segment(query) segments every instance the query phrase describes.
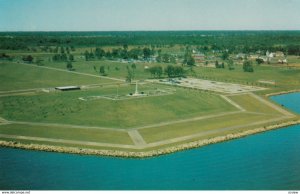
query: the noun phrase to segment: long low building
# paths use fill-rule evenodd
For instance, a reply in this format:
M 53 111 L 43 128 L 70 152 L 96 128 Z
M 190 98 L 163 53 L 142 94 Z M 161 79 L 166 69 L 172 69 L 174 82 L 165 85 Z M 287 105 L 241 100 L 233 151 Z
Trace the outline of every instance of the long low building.
M 56 90 L 66 91 L 75 90 L 80 90 L 81 89 L 80 86 L 63 86 L 59 87 L 55 87 Z

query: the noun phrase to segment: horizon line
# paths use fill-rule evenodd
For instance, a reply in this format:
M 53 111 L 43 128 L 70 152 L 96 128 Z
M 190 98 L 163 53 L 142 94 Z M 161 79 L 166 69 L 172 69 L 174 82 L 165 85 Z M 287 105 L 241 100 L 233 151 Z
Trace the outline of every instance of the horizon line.
M 300 31 L 300 29 L 238 29 L 240 30 L 234 29 L 206 29 L 204 30 L 3 30 L 5 31 L 0 30 L 0 33 L 7 32 L 181 32 L 204 31 L 204 32 L 207 31 Z

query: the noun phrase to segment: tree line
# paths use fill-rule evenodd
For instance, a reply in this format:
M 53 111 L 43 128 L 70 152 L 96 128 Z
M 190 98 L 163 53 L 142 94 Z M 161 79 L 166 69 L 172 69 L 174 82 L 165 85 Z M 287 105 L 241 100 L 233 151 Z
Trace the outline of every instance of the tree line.
M 164 74 L 168 76 L 166 77 L 172 78 L 177 77 L 181 77 L 185 76 L 185 71 L 183 67 L 181 66 L 168 65 L 164 68 L 161 66 L 155 65 L 157 66 L 153 66 L 149 68 L 148 69 L 149 73 L 150 73 L 152 78 L 161 78 Z
M 300 31 L 181 31 L 161 32 L 156 32 L 0 32 L 0 49 L 17 50 L 25 50 L 34 47 L 43 47 L 41 48 L 50 52 L 53 46 L 75 47 L 94 46 L 96 47 L 109 45 L 116 46 L 125 45 L 123 44 L 140 46 L 143 45 L 154 46 L 158 48 L 167 45 L 172 46 L 177 44 L 182 45 L 194 45 L 199 47 L 203 52 L 217 50 L 227 50 L 230 52 L 242 52 L 246 53 L 258 51 L 258 50 L 265 51 L 269 50 L 271 52 L 279 50 L 294 55 L 300 55 Z

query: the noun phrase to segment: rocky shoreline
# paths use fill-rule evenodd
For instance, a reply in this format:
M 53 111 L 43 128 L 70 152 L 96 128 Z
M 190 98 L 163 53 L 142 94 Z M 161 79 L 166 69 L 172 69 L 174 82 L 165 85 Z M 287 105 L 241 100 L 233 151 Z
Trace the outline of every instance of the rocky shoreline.
M 278 95 L 280 95 L 292 93 L 300 92 L 300 89 L 294 89 L 296 90 L 291 90 L 278 92 L 266 94 L 265 96 L 268 97 Z
M 169 147 L 167 148 L 150 151 L 140 152 L 121 151 L 113 150 L 104 150 L 88 149 L 84 149 L 73 147 L 66 147 L 45 145 L 31 144 L 25 144 L 12 141 L 0 141 L 0 146 L 5 147 L 9 147 L 23 149 L 35 150 L 53 152 L 66 153 L 88 155 L 94 155 L 107 156 L 118 157 L 139 158 L 152 157 L 176 152 L 193 148 L 201 147 L 207 145 L 226 141 L 243 137 L 271 130 L 289 126 L 293 125 L 300 124 L 300 120 L 294 120 L 292 121 L 286 122 L 267 126 L 249 130 L 237 133 L 229 134 L 222 136 L 212 138 L 208 139 L 191 142 L 176 146 Z

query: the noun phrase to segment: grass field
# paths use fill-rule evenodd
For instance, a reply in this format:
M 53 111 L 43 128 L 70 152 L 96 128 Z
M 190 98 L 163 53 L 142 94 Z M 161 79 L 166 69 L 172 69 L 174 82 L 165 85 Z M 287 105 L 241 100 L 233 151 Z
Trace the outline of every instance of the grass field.
M 92 142 L 112 143 L 119 144 L 127 144 L 132 145 L 133 143 L 127 133 L 128 132 L 115 131 L 96 129 L 91 129 L 64 127 L 54 126 L 56 127 L 50 126 L 37 126 L 25 124 L 13 124 L 9 125 L 0 125 L 0 134 L 14 135 L 23 136 L 34 137 L 51 138 L 69 140 L 74 140 Z
M 85 91 L 59 92 L 27 96 L 9 96 L 0 98 L 0 108 L 1 116 L 9 120 L 43 122 L 97 126 L 125 128 L 136 127 L 156 123 L 194 117 L 203 115 L 236 110 L 234 107 L 217 95 L 195 91 L 188 92 L 184 89 L 178 88 L 174 94 L 164 96 L 140 98 L 136 99 L 115 101 L 111 100 L 103 99 L 84 101 L 79 100 L 80 97 L 85 97 L 99 95 L 116 93 L 117 87 L 110 87 L 106 88 L 101 88 Z M 134 85 L 130 86 L 119 86 L 119 94 L 128 94 L 134 91 Z M 148 85 L 140 86 L 139 90 L 147 89 Z M 150 86 L 155 88 L 155 85 Z
M 281 114 L 272 108 L 259 101 L 254 99 L 251 95 L 247 94 L 241 94 L 243 95 L 238 95 L 230 96 L 230 99 L 237 103 L 245 109 L 250 112 L 255 112 L 268 114 L 279 115 Z
M 220 129 L 233 127 L 246 124 L 252 123 L 258 121 L 274 118 L 274 116 L 270 115 L 257 115 L 245 113 L 237 113 L 235 114 L 222 116 L 220 117 L 205 119 L 206 120 L 192 121 L 187 123 L 173 124 L 167 126 L 151 128 L 144 129 L 138 130 L 144 138 L 147 143 L 150 143 L 158 141 L 162 141 L 168 139 L 176 138 L 189 135 L 193 135 L 198 133 L 216 130 L 215 133 L 217 136 L 218 132 L 224 132 Z
M 63 72 L 26 65 L 8 62 L 0 62 L 0 91 L 18 90 L 22 89 L 41 88 L 69 85 L 97 84 L 104 83 L 112 82 L 112 80 L 76 74 Z

